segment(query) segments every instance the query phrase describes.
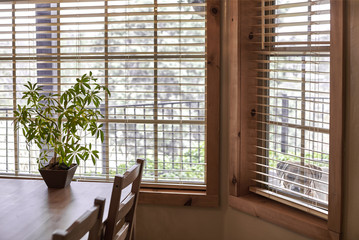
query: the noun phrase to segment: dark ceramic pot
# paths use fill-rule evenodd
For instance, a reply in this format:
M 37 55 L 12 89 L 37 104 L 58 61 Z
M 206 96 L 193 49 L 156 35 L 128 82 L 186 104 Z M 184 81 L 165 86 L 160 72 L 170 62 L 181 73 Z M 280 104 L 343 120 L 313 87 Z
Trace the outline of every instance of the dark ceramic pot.
M 50 188 L 64 188 L 70 185 L 71 182 L 76 170 L 78 165 L 74 165 L 67 170 L 57 170 L 39 169 L 39 171 L 45 182 L 49 189 Z

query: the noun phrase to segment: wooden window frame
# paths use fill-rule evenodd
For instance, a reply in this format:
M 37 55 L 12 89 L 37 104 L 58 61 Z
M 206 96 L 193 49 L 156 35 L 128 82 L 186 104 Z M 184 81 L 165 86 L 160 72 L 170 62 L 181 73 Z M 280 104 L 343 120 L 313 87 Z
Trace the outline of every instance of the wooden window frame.
M 205 180 L 206 178 L 206 188 L 202 190 L 191 189 L 185 186 L 181 189 L 141 187 L 139 198 L 139 204 L 154 204 L 180 206 L 211 207 L 219 207 L 219 162 L 220 156 L 219 152 L 220 126 L 220 60 L 221 53 L 220 48 L 221 18 L 221 7 L 220 0 L 206 0 L 207 6 L 207 58 L 207 89 L 206 94 L 207 98 L 206 137 L 206 162 L 207 166 Z
M 236 209 L 303 235 L 316 239 L 340 239 L 341 235 L 342 211 L 342 178 L 343 134 L 343 111 L 344 107 L 343 94 L 343 81 L 344 77 L 343 64 L 344 6 L 344 0 L 331 0 L 331 59 L 336 59 L 330 63 L 331 92 L 330 97 L 331 101 L 330 114 L 330 140 L 329 195 L 329 209 L 328 220 L 324 220 L 315 216 L 275 201 L 250 192 L 253 166 L 250 154 L 254 155 L 256 151 L 256 123 L 253 119 L 256 107 L 256 91 L 255 82 L 246 80 L 256 75 L 253 71 L 256 67 L 255 58 L 253 54 L 252 33 L 254 32 L 253 25 L 254 8 L 259 1 L 245 0 L 231 1 L 228 10 L 229 43 L 227 53 L 230 64 L 229 69 L 229 92 L 228 96 L 229 108 L 229 167 L 228 171 L 229 197 L 229 205 Z
M 206 184 L 204 188 L 201 187 L 197 189 L 194 187 L 184 185 L 175 189 L 168 188 L 164 185 L 163 187 L 157 187 L 142 185 L 140 190 L 139 203 L 146 204 L 172 205 L 177 206 L 219 207 L 219 163 L 220 115 L 220 58 L 221 54 L 220 49 L 221 8 L 220 7 L 220 0 L 206 0 L 207 6 L 207 36 L 206 40 L 207 46 L 207 70 L 206 75 L 207 79 L 206 104 L 207 108 L 206 123 L 206 173 L 205 180 Z M 12 176 L 0 176 L 0 178 L 27 179 L 41 179 L 40 177 Z

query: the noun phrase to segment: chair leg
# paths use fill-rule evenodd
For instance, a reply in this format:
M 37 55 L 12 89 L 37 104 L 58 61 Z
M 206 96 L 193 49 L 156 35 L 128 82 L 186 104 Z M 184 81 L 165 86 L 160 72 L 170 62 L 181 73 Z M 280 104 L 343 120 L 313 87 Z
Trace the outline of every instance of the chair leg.
M 136 228 L 136 216 L 134 216 L 133 219 L 133 228 L 131 240 L 135 240 Z

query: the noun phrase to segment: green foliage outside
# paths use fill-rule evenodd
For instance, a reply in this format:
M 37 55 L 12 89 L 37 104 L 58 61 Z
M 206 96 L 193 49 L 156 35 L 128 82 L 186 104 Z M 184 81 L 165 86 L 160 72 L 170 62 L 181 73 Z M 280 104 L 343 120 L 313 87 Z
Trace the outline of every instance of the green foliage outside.
M 152 159 L 147 158 L 143 177 L 145 179 L 153 179 L 157 177 L 159 180 L 176 181 L 180 180 L 187 181 L 195 181 L 197 182 L 204 181 L 205 173 L 205 145 L 203 141 L 202 144 L 197 148 L 187 149 L 181 156 L 177 156 L 173 158 L 169 155 L 161 156 L 157 163 Z M 126 164 L 122 163 L 117 166 L 118 173 L 123 174 L 126 170 Z M 111 170 L 110 173 L 112 176 L 116 174 L 115 170 Z M 134 162 L 131 162 L 127 165 L 131 166 Z M 136 156 L 139 158 L 144 158 L 144 156 Z M 158 168 L 155 167 L 156 163 Z

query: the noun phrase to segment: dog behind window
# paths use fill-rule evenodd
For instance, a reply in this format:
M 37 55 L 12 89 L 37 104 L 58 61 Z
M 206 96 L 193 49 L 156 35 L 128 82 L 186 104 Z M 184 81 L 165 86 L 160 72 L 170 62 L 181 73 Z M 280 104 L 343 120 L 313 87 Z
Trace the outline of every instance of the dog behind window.
M 302 166 L 296 162 L 289 161 L 285 162 L 278 162 L 277 167 L 276 174 L 281 178 L 280 183 L 284 188 L 297 192 L 313 197 L 318 198 L 317 192 L 312 189 L 317 189 L 317 183 L 314 179 L 320 180 L 322 177 L 322 169 L 319 167 L 312 164 L 306 164 Z

